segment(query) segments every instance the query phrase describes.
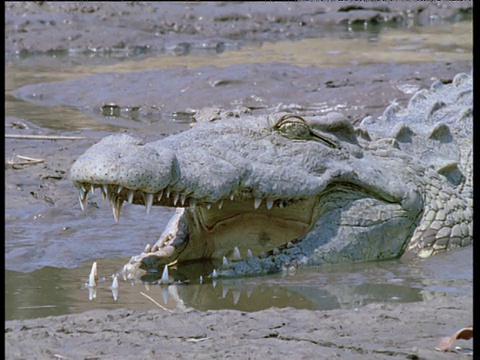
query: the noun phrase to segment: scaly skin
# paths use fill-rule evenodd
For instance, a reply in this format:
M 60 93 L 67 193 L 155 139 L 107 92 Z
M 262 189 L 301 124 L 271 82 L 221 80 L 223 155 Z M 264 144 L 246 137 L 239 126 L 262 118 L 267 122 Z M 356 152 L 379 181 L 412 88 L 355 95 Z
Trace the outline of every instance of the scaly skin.
M 471 197 L 472 151 L 472 80 L 470 75 L 458 74 L 451 84 L 434 83 L 429 91 L 423 89 L 413 96 L 407 108 L 401 109 L 395 104 L 390 105 L 380 119 L 366 118 L 356 130 L 342 114 L 332 113 L 322 117 L 303 117 L 291 114 L 277 114 L 267 117 L 258 117 L 232 112 L 216 112 L 214 122 L 200 122 L 188 131 L 147 144 L 127 135 L 111 135 L 92 147 L 76 161 L 71 170 L 71 178 L 78 189 L 83 208 L 90 188 L 99 186 L 111 202 L 117 222 L 124 201 L 145 205 L 148 213 L 151 206 L 172 206 L 179 208 L 154 247 L 148 245 L 143 253 L 132 258 L 125 268 L 127 277 L 136 277 L 150 269 L 162 269 L 165 265 L 187 261 L 208 259 L 222 263 L 213 276 L 236 276 L 261 274 L 307 266 L 350 261 L 364 261 L 399 257 L 406 251 L 426 257 L 436 252 L 472 243 L 472 201 Z

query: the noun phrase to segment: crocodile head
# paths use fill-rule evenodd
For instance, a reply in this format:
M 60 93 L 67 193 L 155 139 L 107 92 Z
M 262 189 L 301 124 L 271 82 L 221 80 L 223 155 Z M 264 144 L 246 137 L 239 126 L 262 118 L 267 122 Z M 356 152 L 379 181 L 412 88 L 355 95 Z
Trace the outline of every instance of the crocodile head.
M 471 75 L 458 74 L 449 85 L 436 81 L 429 90 L 422 90 L 414 95 L 404 110 L 393 104 L 386 109 L 379 123 L 366 118 L 357 130 L 342 114 L 334 113 L 319 117 L 305 117 L 289 114 L 262 117 L 228 112 L 218 113 L 215 121 L 200 122 L 188 131 L 148 144 L 127 135 L 112 135 L 97 143 L 76 161 L 71 169 L 71 177 L 79 192 L 82 209 L 89 191 L 99 187 L 112 206 L 117 222 L 124 202 L 145 205 L 148 213 L 152 206 L 178 207 L 177 211 L 154 246 L 147 245 L 143 253 L 133 257 L 124 269 L 126 276 L 137 277 L 140 272 L 162 269 L 171 263 L 210 259 L 220 266 L 212 275 L 233 276 L 288 270 L 301 266 L 348 261 L 383 259 L 400 256 L 406 249 L 426 257 L 434 252 L 472 243 L 472 219 L 471 178 L 473 164 L 471 140 L 473 106 Z M 377 129 L 377 139 L 371 139 L 368 129 Z M 391 135 L 382 134 L 385 128 Z
M 75 162 L 71 170 L 71 177 L 79 192 L 80 202 L 84 208 L 88 190 L 99 188 L 112 205 L 117 222 L 124 202 L 146 205 L 147 214 L 152 206 L 166 206 L 179 208 L 154 247 L 148 245 L 142 254 L 132 258 L 126 269 L 156 269 L 173 262 L 208 259 L 224 262 L 218 273 L 229 275 L 269 272 L 300 264 L 391 258 L 400 255 L 413 232 L 422 209 L 423 196 L 411 173 L 419 169 L 402 167 L 408 161 L 393 147 L 388 157 L 374 157 L 364 152 L 350 122 L 340 114 L 332 113 L 326 116 L 309 118 L 288 114 L 266 117 L 244 116 L 240 118 L 225 115 L 221 120 L 196 124 L 191 130 L 148 144 L 126 135 L 109 135 L 91 148 Z

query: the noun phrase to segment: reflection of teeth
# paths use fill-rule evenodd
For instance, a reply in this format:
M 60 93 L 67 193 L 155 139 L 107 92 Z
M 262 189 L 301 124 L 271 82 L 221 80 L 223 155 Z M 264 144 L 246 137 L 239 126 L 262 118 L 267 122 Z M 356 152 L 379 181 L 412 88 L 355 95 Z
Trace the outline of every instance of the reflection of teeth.
M 241 294 L 241 292 L 237 290 L 232 290 L 234 305 L 237 305 L 238 302 Z
M 266 201 L 267 209 L 271 210 L 270 209 L 272 208 L 274 201 L 269 199 L 269 200 Z
M 233 260 L 237 261 L 241 260 L 241 255 L 238 247 L 236 246 L 235 246 L 233 254 Z
M 169 296 L 168 289 L 167 287 L 162 287 L 162 294 L 163 300 L 165 305 L 168 305 L 168 300 Z
M 209 211 L 211 209 L 211 205 L 209 202 L 206 206 L 206 207 Z
M 119 287 L 117 276 L 118 275 L 114 275 L 113 280 L 111 287 L 113 289 L 118 289 Z
M 89 292 L 89 299 L 90 301 L 94 299 L 95 297 L 96 299 L 97 287 L 90 287 L 88 288 Z
M 222 298 L 225 299 L 227 294 L 228 294 L 229 289 L 225 286 L 223 286 L 222 291 Z
M 203 284 L 203 278 L 201 274 L 199 278 L 199 283 L 202 284 Z

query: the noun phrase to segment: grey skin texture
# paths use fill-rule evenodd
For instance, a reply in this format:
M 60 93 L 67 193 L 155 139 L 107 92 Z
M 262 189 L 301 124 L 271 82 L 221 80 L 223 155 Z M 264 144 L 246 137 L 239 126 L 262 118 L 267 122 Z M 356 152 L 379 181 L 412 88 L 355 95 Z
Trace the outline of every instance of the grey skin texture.
M 293 270 L 298 267 L 345 262 L 396 258 L 407 252 L 427 257 L 437 252 L 472 243 L 472 135 L 473 107 L 471 74 L 460 73 L 448 84 L 435 80 L 430 89 L 417 91 L 404 109 L 392 102 L 379 119 L 365 118 L 356 128 L 339 112 L 311 118 L 285 113 L 253 117 L 247 110 L 229 111 L 206 111 L 198 116 L 200 121 L 188 131 L 146 144 L 128 135 L 109 135 L 80 156 L 71 169 L 71 179 L 79 190 L 79 198 L 83 209 L 88 192 L 98 187 L 112 205 L 114 216 L 118 222 L 123 202 L 145 205 L 148 213 L 152 205 L 176 207 L 177 211 L 156 243 L 137 256 L 133 256 L 124 269 L 125 277 L 135 278 L 151 270 L 158 271 L 171 264 L 208 259 L 220 264 L 212 276 L 234 277 Z

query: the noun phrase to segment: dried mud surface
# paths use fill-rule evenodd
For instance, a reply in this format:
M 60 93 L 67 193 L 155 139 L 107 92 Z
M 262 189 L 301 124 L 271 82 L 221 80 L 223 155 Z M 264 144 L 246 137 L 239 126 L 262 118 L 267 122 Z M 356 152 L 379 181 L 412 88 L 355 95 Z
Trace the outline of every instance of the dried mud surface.
M 461 357 L 456 353 L 435 351 L 440 338 L 452 334 L 472 319 L 472 297 L 453 298 L 439 297 L 428 301 L 406 304 L 372 304 L 362 308 L 347 310 L 313 311 L 292 309 L 271 309 L 250 313 L 227 310 L 201 312 L 193 310 L 170 313 L 160 309 L 145 311 L 134 311 L 125 309 L 110 311 L 92 311 L 79 314 L 24 321 L 8 321 L 5 326 L 6 359 L 38 358 L 99 359 L 143 359 L 165 358 L 188 359 L 278 359 L 282 358 L 303 359 L 388 359 L 457 359 Z M 465 347 L 471 346 L 471 341 L 458 340 L 456 344 Z
M 5 359 L 142 359 L 157 358 L 202 359 L 245 358 L 258 359 L 290 358 L 301 359 L 324 358 L 361 359 L 458 359 L 459 355 L 453 352 L 440 353 L 434 349 L 440 338 L 470 324 L 473 318 L 473 300 L 471 296 L 437 296 L 428 301 L 404 304 L 372 304 L 356 309 L 317 311 L 273 308 L 251 313 L 227 310 L 201 312 L 194 310 L 167 312 L 152 305 L 151 311 L 116 310 L 112 311 L 98 310 L 63 316 L 5 322 Z M 317 36 L 320 26 L 338 26 L 349 20 L 377 22 L 407 21 L 413 17 L 419 23 L 427 23 L 433 13 L 439 19 L 451 20 L 471 11 L 472 2 L 395 2 L 387 7 L 383 2 L 362 3 L 361 7 L 350 2 L 324 3 L 301 3 L 293 9 L 288 3 L 278 3 L 273 12 L 265 5 L 248 12 L 251 3 L 230 4 L 226 3 L 173 3 L 160 7 L 159 3 L 153 3 L 154 10 L 136 2 L 123 9 L 123 21 L 118 20 L 119 11 L 115 3 L 90 3 L 16 2 L 6 4 L 6 57 L 18 59 L 32 54 L 72 52 L 86 53 L 94 51 L 181 52 L 210 47 L 215 51 L 241 46 L 244 42 Z M 15 231 L 15 223 L 22 221 L 21 209 L 48 209 L 46 222 L 73 221 L 87 221 L 88 214 L 80 215 L 76 195 L 68 179 L 68 171 L 75 158 L 106 133 L 82 132 L 68 133 L 39 128 L 23 119 L 7 117 L 5 123 L 7 133 L 51 136 L 64 135 L 86 136 L 90 138 L 82 141 L 6 139 L 5 144 L 5 203 L 7 231 Z M 353 121 L 367 115 L 376 115 L 397 95 L 405 99 L 409 96 L 391 85 L 403 79 L 427 87 L 433 76 L 448 80 L 461 71 L 470 71 L 471 63 L 446 63 L 412 65 L 386 65 L 382 67 L 367 67 L 355 73 L 346 68 L 318 75 L 326 97 L 332 106 L 342 96 L 350 105 L 344 109 Z M 11 165 L 10 158 L 33 146 L 37 148 L 36 156 L 46 160 L 38 165 Z M 222 81 L 233 79 L 210 70 L 213 81 L 209 87 L 222 89 Z M 248 84 L 248 79 L 236 82 L 237 98 L 225 96 L 222 107 L 242 98 L 242 81 Z M 279 90 L 261 106 L 275 106 L 286 93 Z M 29 262 L 30 253 L 10 254 L 20 262 Z M 209 106 L 199 95 L 195 107 Z M 362 103 L 360 111 L 352 105 L 358 95 Z M 180 74 L 166 73 L 188 81 L 188 73 Z M 83 262 L 82 253 L 66 262 Z M 300 77 L 309 75 L 309 69 L 297 70 Z M 462 347 L 472 347 L 471 341 L 458 341 Z M 152 140 L 152 134 L 140 134 L 148 140 Z M 308 109 L 311 102 L 300 105 Z M 373 92 L 376 96 L 364 96 Z

